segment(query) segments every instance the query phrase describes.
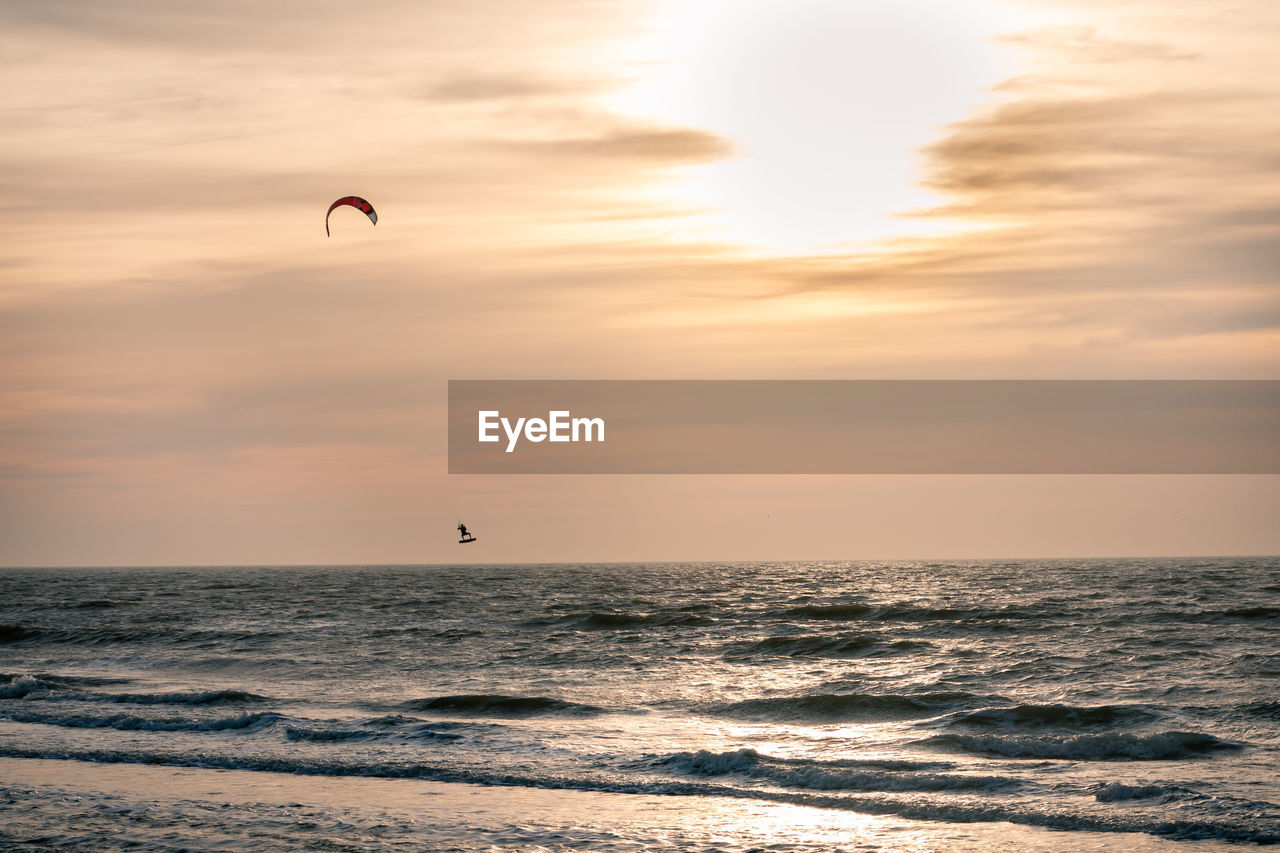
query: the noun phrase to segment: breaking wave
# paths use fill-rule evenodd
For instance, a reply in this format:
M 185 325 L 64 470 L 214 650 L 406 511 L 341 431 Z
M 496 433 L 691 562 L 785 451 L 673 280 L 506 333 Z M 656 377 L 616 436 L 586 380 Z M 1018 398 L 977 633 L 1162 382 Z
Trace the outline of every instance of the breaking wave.
M 246 704 L 272 701 L 267 697 L 241 690 L 223 689 L 200 691 L 183 691 L 159 693 L 113 693 L 82 690 L 76 685 L 60 680 L 21 676 L 0 687 L 0 699 L 23 699 L 27 701 L 72 701 L 143 705 L 179 704 L 184 705 Z
M 333 728 L 314 728 L 291 726 L 284 726 L 285 738 L 290 741 L 329 742 L 383 740 L 393 739 L 400 740 L 457 740 L 461 735 L 442 731 L 427 725 L 422 725 L 403 732 L 376 731 L 365 729 Z
M 1067 737 L 1033 736 L 959 735 L 950 734 L 936 736 L 920 741 L 920 745 L 949 751 L 1016 758 L 1057 759 L 1087 761 L 1098 760 L 1176 760 L 1206 755 L 1215 752 L 1240 750 L 1242 746 L 1204 733 L 1169 731 L 1148 735 L 1136 735 L 1119 733 L 1085 734 Z
M 929 765 L 920 762 L 859 760 L 843 761 L 814 761 L 799 759 L 778 759 L 748 748 L 727 752 L 715 753 L 704 750 L 678 753 L 660 758 L 652 765 L 679 774 L 702 776 L 721 776 L 734 774 L 786 788 L 875 792 L 970 790 L 983 791 L 1014 788 L 1022 783 L 1009 777 L 948 773 L 920 772 Z
M 810 604 L 788 608 L 774 614 L 787 619 L 836 620 L 864 619 L 871 621 L 945 622 L 981 622 L 999 620 L 1039 620 L 1065 615 L 1062 611 L 1012 606 L 992 608 L 988 607 L 933 607 L 910 603 L 897 603 L 874 605 L 863 602 Z
M 602 631 L 654 627 L 684 626 L 711 623 L 710 619 L 697 613 L 687 611 L 669 612 L 641 613 L 618 611 L 589 611 L 566 615 L 559 620 L 562 624 L 567 624 L 581 629 Z
M 848 603 L 846 604 L 816 605 L 807 605 L 795 607 L 782 611 L 782 616 L 819 620 L 844 620 L 858 618 L 866 615 L 873 610 L 872 606 L 864 603 Z
M 1133 725 L 1152 721 L 1157 715 L 1144 707 L 1112 705 L 1098 706 L 1078 706 L 1059 704 L 1042 705 L 1027 704 L 1010 707 L 997 707 L 964 713 L 952 721 L 951 725 L 963 726 L 1018 727 L 1052 727 L 1073 728 Z
M 869 655 L 903 653 L 927 647 L 929 643 L 906 640 L 890 640 L 880 635 L 869 633 L 849 633 L 836 635 L 812 635 L 774 636 L 754 641 L 738 641 L 729 644 L 723 654 L 726 659 L 734 659 L 761 656 L 819 657 L 851 657 Z
M 15 722 L 51 725 L 68 728 L 89 729 L 112 729 L 125 731 L 188 732 L 240 730 L 258 730 L 272 725 L 282 716 L 271 712 L 243 713 L 234 716 L 200 720 L 180 717 L 145 717 L 123 713 L 107 715 L 68 715 L 46 714 L 21 710 L 0 710 L 0 718 Z
M 715 715 L 743 719 L 772 721 L 823 722 L 863 719 L 907 719 L 928 717 L 988 698 L 964 692 L 935 692 L 922 694 L 868 694 L 862 693 L 840 694 L 821 693 L 790 697 L 767 697 L 708 706 L 707 710 Z
M 170 646 L 198 646 L 215 647 L 230 642 L 264 641 L 280 635 L 278 631 L 231 631 L 207 629 L 184 629 L 127 627 L 51 628 L 16 623 L 0 625 L 0 644 L 20 644 L 98 646 L 145 644 L 153 643 Z
M 591 715 L 603 713 L 604 709 L 595 706 L 546 697 L 532 697 L 495 694 L 466 694 L 416 699 L 401 703 L 400 707 L 408 710 L 440 712 L 502 717 L 522 717 L 549 714 L 580 715 Z
M 1095 799 L 1100 802 L 1118 802 L 1138 800 L 1185 798 L 1197 798 L 1203 796 L 1183 787 L 1171 785 L 1152 784 L 1142 785 L 1130 785 L 1114 782 L 1102 786 L 1095 794 Z
M 1280 843 L 1280 828 L 1268 822 L 1242 822 L 1206 819 L 1171 819 L 1107 814 L 1099 815 L 1001 802 L 921 798 L 920 792 L 906 798 L 886 794 L 842 794 L 746 788 L 711 783 L 680 781 L 628 781 L 606 776 L 524 774 L 414 762 L 342 761 L 201 754 L 134 752 L 115 750 L 46 750 L 0 745 L 0 756 L 20 758 L 57 758 L 109 763 L 127 763 L 276 772 L 309 775 L 420 779 L 490 785 L 651 795 L 731 797 L 877 815 L 895 815 L 909 819 L 948 822 L 1005 822 L 1063 830 L 1103 832 L 1141 832 L 1174 839 L 1205 839 L 1264 844 Z

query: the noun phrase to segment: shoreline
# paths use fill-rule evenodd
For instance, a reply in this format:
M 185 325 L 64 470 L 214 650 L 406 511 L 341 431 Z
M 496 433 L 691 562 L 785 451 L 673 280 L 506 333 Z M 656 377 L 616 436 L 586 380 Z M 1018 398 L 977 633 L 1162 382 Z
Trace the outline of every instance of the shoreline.
M 374 850 L 416 845 L 416 849 L 468 851 L 498 849 L 596 850 L 707 849 L 720 839 L 768 845 L 774 837 L 799 838 L 819 849 L 877 849 L 1020 852 L 1072 850 L 1200 851 L 1237 849 L 1238 845 L 1217 841 L 1174 841 L 1139 833 L 1064 832 L 1003 822 L 960 824 L 911 820 L 763 801 L 497 786 L 409 779 L 309 776 L 275 772 L 100 763 L 68 759 L 0 758 L 0 849 L 75 849 L 79 837 L 113 838 L 122 850 L 221 849 L 268 843 L 275 849 L 301 849 L 342 839 L 336 849 Z

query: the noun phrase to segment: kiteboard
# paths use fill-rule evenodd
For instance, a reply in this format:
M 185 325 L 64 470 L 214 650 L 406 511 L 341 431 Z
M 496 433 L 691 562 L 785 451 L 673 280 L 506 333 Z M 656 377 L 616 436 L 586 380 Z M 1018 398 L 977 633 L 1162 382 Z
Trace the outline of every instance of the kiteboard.
M 477 541 L 476 537 L 472 536 L 469 536 L 466 538 L 458 540 L 460 544 L 466 544 Z

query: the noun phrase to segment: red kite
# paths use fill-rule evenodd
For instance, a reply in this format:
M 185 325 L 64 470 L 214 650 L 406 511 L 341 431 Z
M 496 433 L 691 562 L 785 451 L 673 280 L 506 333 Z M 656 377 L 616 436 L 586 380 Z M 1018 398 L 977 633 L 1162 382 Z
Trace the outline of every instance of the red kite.
M 330 233 L 329 228 L 329 216 L 335 208 L 346 205 L 354 207 L 366 214 L 376 227 L 378 218 L 376 212 L 368 201 L 362 198 L 354 196 L 348 196 L 339 199 L 332 203 L 327 211 L 325 223 L 327 237 Z

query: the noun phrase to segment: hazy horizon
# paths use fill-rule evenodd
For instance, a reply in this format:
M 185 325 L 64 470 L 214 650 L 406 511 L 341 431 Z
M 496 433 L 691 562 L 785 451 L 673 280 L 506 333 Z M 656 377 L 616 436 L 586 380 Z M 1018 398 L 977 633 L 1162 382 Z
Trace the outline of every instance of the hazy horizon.
M 720 565 L 751 562 L 760 563 L 831 564 L 835 563 L 870 564 L 1035 562 L 1103 562 L 1111 560 L 1163 560 L 1182 561 L 1274 558 L 1280 554 L 1264 553 L 1207 554 L 1013 555 L 949 557 L 933 556 L 880 557 L 876 558 L 792 556 L 760 560 L 727 557 L 691 560 L 673 559 L 649 560 L 577 560 L 560 563 L 549 561 L 511 561 L 477 560 L 425 563 L 385 563 L 363 562 L 341 563 L 276 563 L 178 564 L 160 563 L 76 565 L 62 564 L 0 565 L 0 570 L 58 570 L 239 569 L 267 568 L 276 569 L 456 568 L 460 565 L 495 567 L 507 566 L 526 567 L 566 565 L 616 566 L 625 567 L 696 565 Z

